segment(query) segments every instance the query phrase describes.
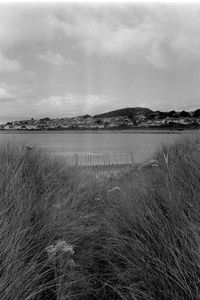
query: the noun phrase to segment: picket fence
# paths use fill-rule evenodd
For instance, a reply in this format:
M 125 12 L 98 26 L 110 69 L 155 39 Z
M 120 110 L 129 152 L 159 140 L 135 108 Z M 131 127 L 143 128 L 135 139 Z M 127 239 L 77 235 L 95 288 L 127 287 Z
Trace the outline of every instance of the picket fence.
M 122 166 L 121 167 L 129 165 L 129 166 L 134 164 L 134 156 L 132 151 L 128 151 L 130 152 L 120 152 L 88 153 L 84 153 L 80 152 L 70 153 L 55 152 L 53 153 L 57 156 L 63 157 L 62 158 L 68 166 L 75 166 L 96 167 L 111 167 L 113 166 L 118 167 Z

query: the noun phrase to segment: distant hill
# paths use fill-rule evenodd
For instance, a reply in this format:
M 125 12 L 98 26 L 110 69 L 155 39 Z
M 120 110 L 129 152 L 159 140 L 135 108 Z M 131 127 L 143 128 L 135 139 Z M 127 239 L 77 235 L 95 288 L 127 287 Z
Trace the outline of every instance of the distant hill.
M 139 114 L 143 114 L 143 115 L 147 116 L 153 113 L 153 111 L 147 108 L 137 107 L 133 107 L 135 108 L 125 108 L 112 111 L 106 113 L 100 114 L 93 116 L 96 118 L 101 118 L 106 117 L 110 118 L 111 117 L 128 116 L 135 116 Z

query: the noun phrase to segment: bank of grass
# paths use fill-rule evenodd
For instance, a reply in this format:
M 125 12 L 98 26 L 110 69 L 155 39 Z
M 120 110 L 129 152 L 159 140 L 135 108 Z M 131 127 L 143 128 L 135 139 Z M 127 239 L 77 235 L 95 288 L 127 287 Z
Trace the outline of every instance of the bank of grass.
M 168 300 L 199 299 L 200 295 L 200 138 L 188 138 L 177 141 L 174 145 L 164 147 L 155 156 L 157 166 L 146 168 L 134 169 L 121 177 L 103 181 L 96 180 L 94 174 L 83 169 L 66 167 L 63 160 L 51 157 L 36 149 L 29 150 L 19 145 L 1 144 L 0 151 L 0 300 L 54 299 L 61 300 L 120 299 L 147 300 L 164 299 Z M 58 240 L 73 246 L 74 254 L 61 251 L 53 256 L 48 254 L 47 247 L 55 245 Z

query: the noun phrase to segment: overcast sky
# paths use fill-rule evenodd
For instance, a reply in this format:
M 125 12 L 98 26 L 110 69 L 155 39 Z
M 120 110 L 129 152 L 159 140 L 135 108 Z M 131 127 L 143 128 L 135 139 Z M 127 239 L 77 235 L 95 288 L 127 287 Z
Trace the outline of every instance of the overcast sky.
M 177 5 L 151 4 L 80 4 L 70 3 L 54 4 L 40 3 L 32 4 L 0 3 L 0 123 L 11 120 L 46 117 L 61 117 L 87 114 L 95 114 L 119 108 L 140 106 L 158 110 L 186 109 L 192 110 L 200 107 L 200 4 L 181 4 Z

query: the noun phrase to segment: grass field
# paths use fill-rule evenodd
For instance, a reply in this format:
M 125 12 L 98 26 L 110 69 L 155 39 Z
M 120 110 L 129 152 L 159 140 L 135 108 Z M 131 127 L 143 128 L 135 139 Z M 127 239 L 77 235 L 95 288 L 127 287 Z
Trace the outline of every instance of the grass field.
M 0 151 L 0 300 L 43 300 L 51 299 L 88 300 L 93 299 L 106 300 L 151 300 L 160 299 L 167 300 L 200 299 L 200 137 L 188 137 L 177 141 L 174 145 L 164 147 L 155 155 L 153 164 L 139 166 L 110 179 L 97 180 L 94 175 L 95 170 L 89 170 L 78 167 L 66 167 L 62 159 L 48 155 L 36 149 L 29 150 L 19 145 L 1 144 Z

